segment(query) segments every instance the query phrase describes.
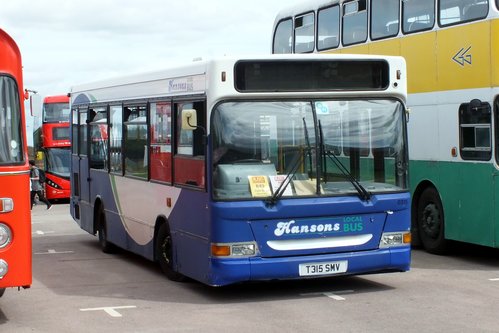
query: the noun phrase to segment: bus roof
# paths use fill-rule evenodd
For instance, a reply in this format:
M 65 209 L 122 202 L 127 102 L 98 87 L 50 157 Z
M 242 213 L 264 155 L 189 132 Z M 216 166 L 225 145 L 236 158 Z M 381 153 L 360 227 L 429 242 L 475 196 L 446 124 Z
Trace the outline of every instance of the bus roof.
M 291 17 L 301 13 L 306 13 L 316 9 L 338 4 L 344 2 L 344 0 L 310 0 L 306 1 L 302 1 L 296 4 L 291 5 L 287 6 L 279 11 L 276 17 L 276 22 L 284 18 Z
M 196 61 L 190 64 L 178 67 L 145 73 L 132 75 L 75 86 L 71 90 L 71 100 L 73 104 L 86 104 L 91 101 L 96 102 L 107 102 L 114 99 L 130 99 L 153 98 L 167 95 L 204 93 L 209 85 L 208 81 L 214 79 L 210 73 L 210 77 L 206 77 L 206 73 L 216 70 L 232 72 L 226 74 L 231 75 L 235 64 L 240 61 L 291 60 L 289 61 L 304 60 L 381 60 L 396 61 L 397 65 L 406 65 L 402 57 L 394 56 L 387 56 L 350 54 L 270 54 L 265 55 L 235 58 L 226 57 L 203 61 Z M 181 87 L 184 85 L 191 85 L 188 87 Z
M 18 80 L 18 84 L 22 82 L 22 73 L 21 56 L 20 51 L 15 41 L 4 31 L 0 29 L 0 44 L 1 48 L 0 53 L 0 72 L 9 74 L 13 76 Z
M 57 95 L 53 96 L 46 96 L 43 101 L 43 104 L 62 103 L 69 103 L 69 96 L 67 95 Z

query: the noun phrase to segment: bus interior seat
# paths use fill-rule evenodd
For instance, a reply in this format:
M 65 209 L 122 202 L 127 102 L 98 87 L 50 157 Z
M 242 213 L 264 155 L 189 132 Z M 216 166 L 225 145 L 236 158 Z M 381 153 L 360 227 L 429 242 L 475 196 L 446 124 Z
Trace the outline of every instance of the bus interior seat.
M 387 25 L 386 27 L 387 35 L 390 36 L 396 35 L 398 33 L 399 25 L 398 21 Z
M 338 37 L 336 36 L 331 36 L 321 39 L 318 43 L 318 47 L 321 51 L 323 49 L 333 48 L 338 46 Z
M 424 30 L 428 28 L 429 28 L 429 24 L 427 22 L 415 21 L 411 23 L 410 23 L 408 32 L 414 32 Z
M 295 53 L 301 53 L 312 52 L 314 49 L 314 42 L 312 41 L 313 42 L 296 43 L 295 46 Z
M 484 3 L 474 4 L 469 5 L 464 8 L 463 13 L 463 21 L 465 21 L 477 19 L 482 18 L 486 16 L 488 12 L 488 5 L 485 1 Z

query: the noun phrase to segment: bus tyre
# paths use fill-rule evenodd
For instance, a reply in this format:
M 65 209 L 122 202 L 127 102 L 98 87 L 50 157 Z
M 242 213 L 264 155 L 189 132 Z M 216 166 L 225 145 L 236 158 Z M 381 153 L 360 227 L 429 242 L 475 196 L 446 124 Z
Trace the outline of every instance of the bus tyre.
M 115 245 L 111 243 L 107 240 L 107 225 L 103 206 L 101 205 L 99 209 L 98 216 L 98 233 L 99 243 L 101 248 L 104 253 L 109 253 L 107 254 L 115 253 L 117 249 Z
M 418 202 L 417 211 L 417 218 L 420 240 L 425 250 L 430 253 L 437 254 L 444 254 L 447 249 L 448 243 L 445 238 L 445 228 L 443 208 L 439 195 L 436 189 L 430 186 L 423 191 Z
M 0 297 L 2 297 L 6 289 L 7 288 L 0 288 Z
M 155 245 L 156 247 L 155 252 L 161 269 L 170 280 L 180 282 L 185 280 L 185 276 L 177 272 L 173 264 L 173 244 L 168 225 L 165 223 L 160 226 L 158 233 Z

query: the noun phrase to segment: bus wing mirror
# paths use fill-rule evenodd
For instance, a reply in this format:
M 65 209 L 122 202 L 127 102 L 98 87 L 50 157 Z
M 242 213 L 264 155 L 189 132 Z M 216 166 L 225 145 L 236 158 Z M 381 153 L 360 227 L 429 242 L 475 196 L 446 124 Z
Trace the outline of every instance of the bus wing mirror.
M 198 127 L 197 124 L 197 114 L 195 109 L 183 109 L 181 113 L 182 119 L 182 129 L 187 130 L 194 130 Z

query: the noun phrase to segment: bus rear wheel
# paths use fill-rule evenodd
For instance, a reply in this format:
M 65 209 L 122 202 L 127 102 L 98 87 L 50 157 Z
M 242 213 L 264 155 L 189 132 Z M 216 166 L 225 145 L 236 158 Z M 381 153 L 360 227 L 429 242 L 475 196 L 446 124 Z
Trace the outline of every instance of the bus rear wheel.
M 0 297 L 2 297 L 5 292 L 6 288 L 0 288 Z
M 168 278 L 173 281 L 181 282 L 185 280 L 185 276 L 176 271 L 173 262 L 173 244 L 172 239 L 168 225 L 165 223 L 160 226 L 157 236 L 156 241 L 156 255 L 161 269 Z
M 430 186 L 423 191 L 419 199 L 417 209 L 417 220 L 420 239 L 423 246 L 428 253 L 439 254 L 443 254 L 447 251 L 448 243 L 445 237 L 445 224 L 443 208 L 439 195 L 436 189 Z
M 101 205 L 99 209 L 98 216 L 98 233 L 99 243 L 101 248 L 103 252 L 108 254 L 115 253 L 117 249 L 115 245 L 111 243 L 107 240 L 107 226 L 105 214 L 103 206 Z

